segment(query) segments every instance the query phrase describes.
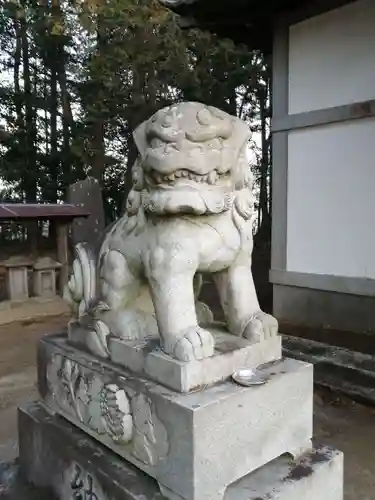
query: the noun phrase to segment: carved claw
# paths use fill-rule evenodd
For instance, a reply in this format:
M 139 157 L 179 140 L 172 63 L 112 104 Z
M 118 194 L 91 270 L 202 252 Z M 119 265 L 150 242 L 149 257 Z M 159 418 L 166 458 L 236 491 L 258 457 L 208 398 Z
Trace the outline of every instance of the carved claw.
M 92 329 L 87 329 L 86 340 L 86 344 L 90 351 L 97 355 L 101 357 L 107 358 L 110 356 L 107 343 L 107 338 L 110 332 L 108 326 L 103 322 L 99 320 L 94 320 L 92 323 Z
M 198 322 L 198 324 L 204 326 L 214 322 L 214 318 L 213 314 L 209 306 L 202 302 L 198 301 L 195 304 L 196 311 Z
M 278 322 L 276 318 L 269 314 L 260 311 L 254 314 L 245 329 L 243 336 L 248 339 L 255 342 L 259 342 L 275 336 L 278 334 Z
M 199 360 L 210 357 L 214 354 L 214 340 L 210 332 L 198 326 L 188 329 L 183 336 L 179 338 L 172 348 L 171 352 L 167 352 L 178 360 L 188 362 L 188 361 Z M 166 353 L 167 349 L 165 349 Z

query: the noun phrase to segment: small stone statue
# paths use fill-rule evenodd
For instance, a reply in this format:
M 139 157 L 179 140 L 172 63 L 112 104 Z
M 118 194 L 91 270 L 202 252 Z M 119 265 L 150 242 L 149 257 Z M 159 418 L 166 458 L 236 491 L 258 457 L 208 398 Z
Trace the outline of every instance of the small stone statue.
M 261 311 L 255 290 L 251 268 L 251 258 L 253 246 L 252 224 L 253 212 L 252 178 L 247 158 L 249 128 L 243 121 L 215 108 L 194 102 L 183 102 L 160 110 L 137 128 L 134 136 L 140 154 L 132 170 L 133 186 L 128 198 L 125 214 L 107 231 L 97 259 L 83 243 L 77 246 L 72 275 L 65 291 L 65 297 L 73 308 L 76 324 L 88 331 L 86 344 L 92 351 L 104 357 L 109 357 L 108 334 L 129 341 L 159 335 L 164 353 L 182 361 L 197 360 L 212 356 L 214 352 L 214 341 L 211 332 L 204 328 L 202 316 L 209 316 L 207 309 L 197 302 L 201 272 L 211 273 L 218 289 L 229 333 L 259 342 L 278 333 L 278 325 L 275 318 Z

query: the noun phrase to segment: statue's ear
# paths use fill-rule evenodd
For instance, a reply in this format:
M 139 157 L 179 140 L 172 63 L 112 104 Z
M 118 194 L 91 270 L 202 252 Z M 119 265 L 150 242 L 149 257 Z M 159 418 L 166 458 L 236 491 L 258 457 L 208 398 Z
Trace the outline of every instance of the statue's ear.
M 237 155 L 240 155 L 242 152 L 245 144 L 251 139 L 252 135 L 248 124 L 241 119 L 235 117 L 233 125 L 233 132 L 232 136 L 230 140 L 231 145 L 236 152 L 237 150 Z
M 133 133 L 133 137 L 138 150 L 141 157 L 143 159 L 145 155 L 147 147 L 147 140 L 146 133 L 147 121 L 145 121 L 136 128 Z
M 234 124 L 234 131 L 232 137 L 228 142 L 228 146 L 232 155 L 231 162 L 232 160 L 232 178 L 235 190 L 239 190 L 247 187 L 250 182 L 249 180 L 249 171 L 250 167 L 247 154 L 248 142 L 252 135 L 248 126 L 245 122 L 237 118 Z

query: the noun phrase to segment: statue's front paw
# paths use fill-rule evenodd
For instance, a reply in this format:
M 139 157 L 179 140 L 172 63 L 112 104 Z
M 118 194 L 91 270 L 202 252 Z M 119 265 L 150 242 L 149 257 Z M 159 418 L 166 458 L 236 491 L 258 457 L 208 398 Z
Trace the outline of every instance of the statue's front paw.
M 276 318 L 269 314 L 260 311 L 253 315 L 244 332 L 244 337 L 250 340 L 255 342 L 259 342 L 275 336 L 278 334 L 278 322 Z
M 176 338 L 173 343 L 169 342 L 164 344 L 164 349 L 166 353 L 171 355 L 178 360 L 187 362 L 195 360 L 199 360 L 210 357 L 214 354 L 214 339 L 210 332 L 198 326 L 194 327 L 190 327 L 183 335 Z

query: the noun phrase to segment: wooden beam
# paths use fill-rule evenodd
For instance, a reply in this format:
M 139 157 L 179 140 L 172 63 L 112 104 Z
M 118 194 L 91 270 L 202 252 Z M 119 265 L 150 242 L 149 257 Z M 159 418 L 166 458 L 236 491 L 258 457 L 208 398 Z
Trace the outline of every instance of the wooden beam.
M 309 127 L 314 127 L 328 124 L 374 117 L 375 115 L 375 99 L 358 102 L 322 109 L 298 113 L 289 115 L 286 112 L 283 117 L 274 115 L 272 121 L 272 133 L 301 129 Z
M 306 273 L 274 268 L 270 270 L 269 276 L 270 282 L 276 285 L 282 285 L 290 287 L 305 288 L 352 295 L 375 297 L 375 279 L 369 278 L 359 277 L 341 276 L 324 274 Z

